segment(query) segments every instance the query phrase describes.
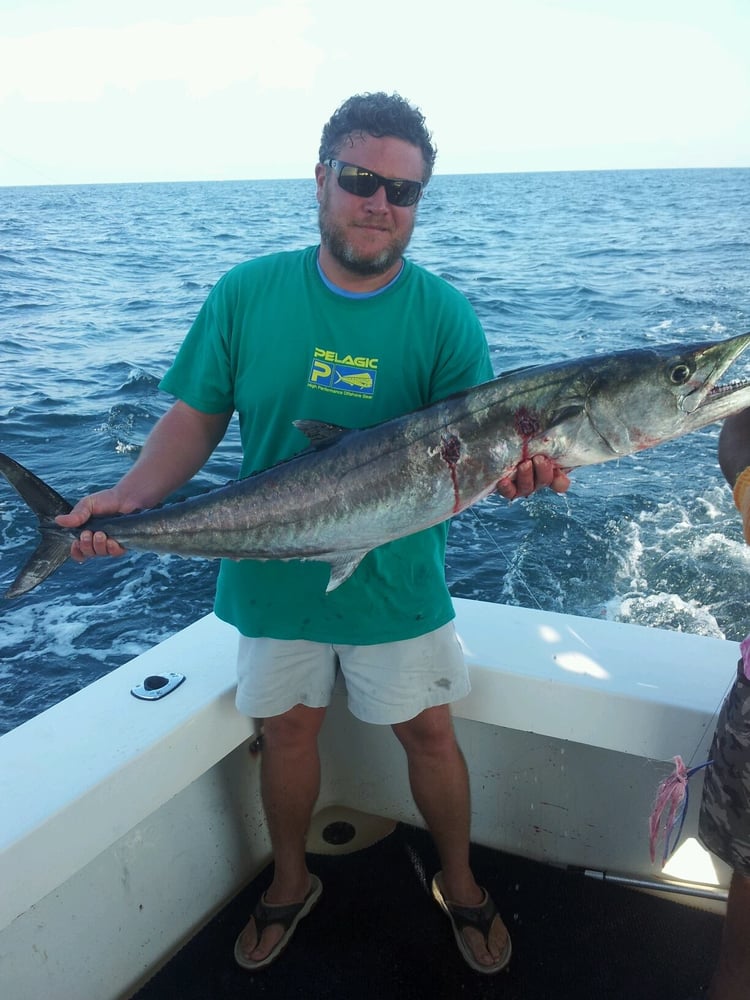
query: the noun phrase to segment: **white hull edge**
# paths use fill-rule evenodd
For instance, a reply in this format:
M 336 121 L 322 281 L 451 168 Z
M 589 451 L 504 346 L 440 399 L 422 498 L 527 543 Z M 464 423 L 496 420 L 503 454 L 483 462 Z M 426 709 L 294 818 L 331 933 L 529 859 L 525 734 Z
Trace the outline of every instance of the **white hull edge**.
M 35 1000 L 45 994 L 64 1000 L 106 1000 L 125 997 L 269 861 L 269 848 L 262 812 L 252 724 L 233 709 L 235 632 L 210 615 L 0 739 L 0 886 L 0 960 L 4 995 L 12 1000 Z M 457 599 L 457 626 L 472 673 L 472 693 L 455 707 L 456 729 L 470 769 L 473 808 L 472 835 L 477 842 L 535 859 L 650 882 L 667 876 L 649 861 L 647 824 L 657 784 L 669 771 L 675 753 L 694 764 L 705 760 L 718 707 L 735 672 L 739 646 L 728 641 Z M 321 737 L 323 784 L 317 809 L 341 808 L 420 824 L 409 793 L 402 751 L 389 729 L 362 725 L 347 712 L 345 692 L 339 687 Z M 729 871 L 696 843 L 700 782 L 694 786 L 681 848 L 667 878 L 713 889 L 727 886 Z M 184 672 L 187 681 L 160 702 L 139 702 L 129 691 L 147 675 Z

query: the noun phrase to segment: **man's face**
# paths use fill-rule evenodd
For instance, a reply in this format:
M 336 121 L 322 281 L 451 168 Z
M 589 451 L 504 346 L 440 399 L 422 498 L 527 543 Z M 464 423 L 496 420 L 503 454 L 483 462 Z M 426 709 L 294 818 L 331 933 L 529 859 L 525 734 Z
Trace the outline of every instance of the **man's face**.
M 317 194 L 322 245 L 340 265 L 349 271 L 362 276 L 384 274 L 399 261 L 410 240 L 415 222 L 416 206 L 400 207 L 388 203 L 385 189 L 382 185 L 370 197 L 359 197 L 340 188 L 335 170 L 320 164 L 316 168 Z M 377 138 L 366 135 L 353 137 L 353 143 L 346 142 L 336 158 L 372 171 L 387 178 L 421 181 L 423 166 L 422 154 L 419 148 L 403 140 L 391 137 Z

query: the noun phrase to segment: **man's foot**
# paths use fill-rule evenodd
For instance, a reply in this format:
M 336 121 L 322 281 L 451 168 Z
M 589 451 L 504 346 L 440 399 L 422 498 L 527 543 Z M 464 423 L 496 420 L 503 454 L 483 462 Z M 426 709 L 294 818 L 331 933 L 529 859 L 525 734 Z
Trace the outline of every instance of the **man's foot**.
M 476 905 L 461 905 L 445 898 L 442 882 L 442 873 L 438 872 L 432 881 L 432 895 L 451 921 L 457 944 L 467 964 L 476 971 L 485 974 L 494 974 L 507 967 L 511 957 L 512 949 L 510 937 L 489 894 L 483 889 L 483 898 Z
M 315 875 L 310 875 L 310 889 L 301 902 L 288 904 L 272 904 L 265 901 L 265 893 L 258 902 L 251 918 L 236 940 L 234 951 L 235 960 L 243 969 L 256 970 L 267 967 L 279 956 L 291 939 L 299 921 L 311 911 L 318 901 L 322 892 L 322 884 Z M 266 950 L 261 951 L 260 946 L 266 929 L 276 932 L 266 936 Z

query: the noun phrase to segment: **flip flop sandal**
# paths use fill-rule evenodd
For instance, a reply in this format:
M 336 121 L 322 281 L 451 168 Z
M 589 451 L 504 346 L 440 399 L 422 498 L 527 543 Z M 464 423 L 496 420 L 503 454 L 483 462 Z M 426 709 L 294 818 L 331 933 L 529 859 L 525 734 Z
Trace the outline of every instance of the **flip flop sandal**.
M 310 913 L 318 901 L 322 892 L 322 885 L 317 876 L 311 875 L 310 889 L 302 902 L 293 904 L 270 904 L 265 901 L 264 895 L 258 902 L 253 912 L 253 918 L 255 925 L 256 942 L 260 941 L 263 932 L 269 925 L 280 925 L 284 930 L 284 934 L 265 958 L 255 961 L 248 959 L 242 946 L 242 939 L 249 926 L 249 922 L 237 938 L 234 949 L 234 956 L 238 965 L 247 970 L 258 970 L 266 967 L 276 960 L 290 941 L 299 922 L 303 917 Z
M 480 931 L 487 945 L 492 922 L 499 914 L 493 901 L 485 888 L 483 902 L 475 906 L 462 906 L 446 900 L 439 881 L 441 873 L 437 872 L 432 882 L 432 893 L 434 898 L 449 918 L 453 929 L 455 939 L 464 959 L 471 968 L 482 974 L 494 974 L 507 967 L 511 957 L 512 947 L 509 934 L 504 952 L 496 962 L 490 965 L 484 965 L 477 961 L 462 932 L 466 927 L 472 927 Z

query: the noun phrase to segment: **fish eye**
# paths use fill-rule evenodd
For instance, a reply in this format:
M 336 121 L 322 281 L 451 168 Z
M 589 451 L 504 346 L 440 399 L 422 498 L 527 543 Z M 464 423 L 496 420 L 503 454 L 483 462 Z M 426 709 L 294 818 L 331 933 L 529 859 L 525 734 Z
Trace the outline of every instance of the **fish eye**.
M 676 385 L 681 385 L 687 382 L 690 378 L 692 374 L 692 368 L 687 364 L 682 362 L 677 364 L 670 370 L 669 377 L 671 382 Z

